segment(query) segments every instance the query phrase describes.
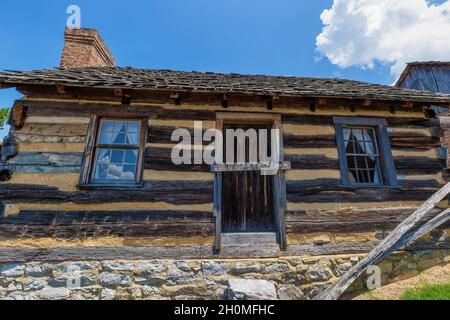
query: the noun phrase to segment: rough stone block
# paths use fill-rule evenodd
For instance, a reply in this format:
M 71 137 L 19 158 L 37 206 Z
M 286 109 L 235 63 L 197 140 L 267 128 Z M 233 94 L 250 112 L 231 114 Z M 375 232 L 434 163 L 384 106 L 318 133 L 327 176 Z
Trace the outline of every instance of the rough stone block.
M 108 271 L 114 271 L 131 272 L 135 270 L 135 268 L 134 264 L 127 262 L 107 261 L 106 261 L 102 263 L 103 267 L 103 270 Z
M 24 275 L 25 266 L 21 264 L 13 263 L 8 263 L 10 264 L 1 265 L 0 268 L 0 274 L 5 277 L 20 277 Z
M 235 263 L 237 264 L 230 269 L 230 273 L 235 275 L 239 275 L 247 273 L 257 273 L 264 272 L 265 270 L 265 266 L 259 263 Z
M 166 279 L 167 278 L 163 277 L 155 275 L 155 276 L 144 275 L 142 276 L 136 276 L 134 279 L 134 283 L 141 285 L 156 287 L 160 286 L 165 283 Z
M 218 276 L 226 274 L 230 269 L 230 263 L 226 262 L 207 261 L 203 261 L 202 264 L 202 270 L 205 276 L 210 275 Z
M 34 280 L 27 280 L 27 281 L 23 283 L 23 290 L 26 291 L 32 291 L 39 290 L 43 288 L 47 285 L 47 281 L 42 279 L 38 279 Z
M 332 278 L 333 277 L 332 273 L 330 269 L 327 265 L 315 265 L 317 266 L 312 266 L 307 272 L 307 276 L 311 282 L 326 281 Z
M 306 297 L 302 290 L 294 285 L 283 285 L 285 286 L 280 286 L 278 289 L 278 296 L 280 300 L 306 300 Z
M 45 300 L 64 300 L 69 298 L 70 296 L 70 291 L 66 288 L 52 288 L 48 287 L 50 288 L 45 288 L 39 291 L 38 294 L 39 298 Z
M 115 300 L 116 290 L 111 289 L 107 288 L 103 288 L 100 296 L 101 300 Z
M 229 300 L 274 300 L 278 298 L 276 288 L 274 283 L 264 280 L 240 279 L 230 279 L 227 291 L 227 296 Z
M 58 265 L 57 269 L 62 272 L 72 272 L 78 270 L 86 270 L 97 269 L 101 266 L 99 262 L 69 262 L 71 263 L 66 263 L 59 265 Z
M 112 273 L 108 272 L 104 272 L 99 275 L 98 279 L 100 284 L 103 286 L 110 288 L 115 288 L 119 286 L 126 286 L 131 284 L 132 282 L 131 277 L 127 275 Z
M 161 263 L 157 263 L 145 261 L 141 261 L 136 264 L 136 272 L 139 273 L 149 274 L 154 273 L 159 273 L 163 272 L 167 269 L 165 265 Z

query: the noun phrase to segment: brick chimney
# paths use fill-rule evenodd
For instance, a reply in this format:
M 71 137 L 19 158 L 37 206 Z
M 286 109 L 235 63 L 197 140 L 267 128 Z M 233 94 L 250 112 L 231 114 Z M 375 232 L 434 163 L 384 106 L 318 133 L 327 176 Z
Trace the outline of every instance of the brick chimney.
M 115 59 L 107 47 L 98 33 L 95 29 L 87 29 L 83 28 L 77 29 L 72 29 L 66 28 L 65 33 L 65 41 L 60 64 L 60 68 L 91 67 L 115 67 Z

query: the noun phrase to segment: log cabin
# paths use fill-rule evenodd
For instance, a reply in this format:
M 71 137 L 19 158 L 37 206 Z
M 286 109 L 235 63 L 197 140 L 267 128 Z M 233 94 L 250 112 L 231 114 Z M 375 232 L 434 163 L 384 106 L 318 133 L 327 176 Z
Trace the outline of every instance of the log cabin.
M 308 254 L 337 254 L 367 252 L 391 230 L 446 182 L 446 150 L 441 143 L 442 129 L 432 106 L 449 107 L 450 95 L 340 79 L 230 74 L 142 69 L 117 67 L 113 56 L 96 31 L 91 29 L 66 29 L 60 68 L 30 71 L 0 71 L 0 88 L 14 88 L 24 95 L 12 107 L 9 121 L 11 129 L 1 148 L 0 181 L 0 248 L 14 249 L 2 253 L 12 260 L 28 253 L 32 259 L 46 254 L 48 259 L 67 258 L 89 259 L 152 258 L 271 257 Z M 178 128 L 194 134 L 195 123 L 201 120 L 203 133 L 209 129 L 276 129 L 279 134 L 278 156 L 280 168 L 275 175 L 261 175 L 263 163 L 211 165 L 196 160 L 175 164 L 171 158 L 175 144 L 172 134 Z M 441 234 L 416 242 L 415 249 L 449 248 L 450 239 Z M 205 149 L 208 143 L 201 140 L 194 148 Z M 440 207 L 448 207 L 447 201 L 442 201 Z

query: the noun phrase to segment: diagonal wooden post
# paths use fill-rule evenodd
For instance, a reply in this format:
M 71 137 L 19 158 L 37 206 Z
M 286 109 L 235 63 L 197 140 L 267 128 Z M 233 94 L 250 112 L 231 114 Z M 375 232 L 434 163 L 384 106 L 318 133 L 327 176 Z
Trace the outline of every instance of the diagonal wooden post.
M 450 220 L 450 209 L 446 209 L 441 212 L 433 218 L 428 221 L 419 227 L 413 229 L 404 235 L 400 240 L 381 256 L 376 260 L 373 261 L 372 264 L 375 264 L 381 261 L 386 257 L 390 255 L 396 251 L 404 247 L 443 224 L 449 220 Z
M 402 222 L 384 239 L 365 257 L 361 260 L 347 272 L 335 283 L 314 297 L 315 300 L 336 300 L 352 283 L 356 279 L 371 265 L 378 261 L 387 254 L 391 252 L 392 247 L 396 245 L 399 240 L 413 228 L 416 223 L 439 203 L 443 199 L 450 193 L 450 182 L 449 182 L 432 196 L 424 203 L 416 209 L 414 213 L 407 218 Z
M 428 233 L 450 220 L 450 209 L 446 209 L 419 227 L 410 232 L 403 237 L 395 246 L 396 247 L 400 248 L 405 246 L 418 239 L 424 235 Z

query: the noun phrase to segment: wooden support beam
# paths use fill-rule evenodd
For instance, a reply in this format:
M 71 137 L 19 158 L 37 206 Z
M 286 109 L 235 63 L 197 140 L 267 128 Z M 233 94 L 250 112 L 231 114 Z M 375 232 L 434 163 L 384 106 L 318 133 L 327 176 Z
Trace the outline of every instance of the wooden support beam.
M 319 98 L 318 100 L 317 98 L 316 105 L 322 106 L 326 106 L 327 104 L 327 99 L 325 98 Z
M 362 104 L 363 104 L 363 106 L 367 107 L 371 105 L 372 101 L 371 99 L 365 99 Z
M 126 105 L 127 106 L 131 104 L 131 96 L 129 95 L 124 95 L 123 94 L 122 99 L 121 101 L 122 105 Z
M 278 96 L 274 95 L 276 96 L 271 96 L 267 98 L 267 109 L 272 111 L 273 107 L 274 102 L 279 101 L 279 96 Z
M 0 82 L 0 89 L 6 88 L 10 88 L 15 86 L 13 85 L 4 83 Z
M 17 129 L 19 129 L 23 127 L 25 120 L 28 108 L 27 106 L 23 105 L 20 101 L 16 101 L 11 109 L 9 117 L 8 123 Z
M 404 236 L 408 234 L 418 222 L 442 200 L 450 193 L 450 183 L 448 183 L 438 191 L 424 203 L 416 209 L 416 211 L 402 222 L 364 258 L 361 260 L 346 273 L 335 283 L 317 295 L 314 299 L 317 300 L 335 300 L 339 298 L 353 282 L 371 265 L 379 261 L 392 252 L 391 250 L 395 249 L 398 242 L 403 240 Z
M 174 104 L 177 105 L 181 105 L 181 100 L 179 94 L 175 92 L 172 92 L 170 95 L 170 99 L 173 99 L 174 100 Z
M 436 113 L 433 109 L 429 108 L 428 108 L 424 110 L 424 113 L 427 118 L 436 118 Z
M 222 97 L 222 106 L 223 108 L 227 108 L 228 106 L 229 97 L 228 94 L 224 93 Z
M 219 172 L 215 174 L 214 187 L 214 205 L 213 214 L 215 218 L 215 238 L 214 249 L 220 252 L 221 246 L 221 237 L 222 229 L 221 225 L 222 215 L 222 174 L 223 173 Z
M 393 105 L 389 105 L 389 111 L 391 114 L 395 114 L 396 110 L 395 106 Z
M 56 89 L 59 94 L 64 94 L 66 93 L 64 85 L 58 85 L 57 84 Z
M 115 89 L 114 90 L 114 96 L 121 97 L 123 96 L 123 90 L 121 88 L 117 88 Z

